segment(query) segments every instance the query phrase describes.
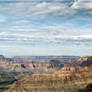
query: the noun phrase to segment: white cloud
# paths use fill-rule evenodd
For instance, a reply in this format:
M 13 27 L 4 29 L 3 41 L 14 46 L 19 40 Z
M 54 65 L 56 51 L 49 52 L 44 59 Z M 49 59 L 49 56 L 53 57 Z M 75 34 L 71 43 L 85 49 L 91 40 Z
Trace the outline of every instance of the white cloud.
M 88 9 L 92 9 L 92 0 L 78 0 L 77 2 L 76 0 L 72 6 L 73 9 L 81 9 L 85 10 Z
M 27 19 L 30 18 L 36 18 L 38 17 L 43 18 L 54 17 L 53 19 L 57 17 L 62 18 L 66 18 L 73 17 L 71 18 L 78 16 L 76 17 L 80 17 L 84 16 L 81 14 L 85 12 L 84 11 L 89 13 L 90 14 L 86 14 L 84 15 L 90 17 L 91 15 L 92 4 L 91 0 L 88 1 L 88 2 L 85 0 L 80 0 L 73 2 L 73 0 L 66 2 L 68 1 L 64 2 L 63 1 L 65 0 L 59 0 L 62 2 L 60 2 L 56 0 L 55 0 L 51 2 L 46 2 L 46 0 L 42 2 L 28 2 L 12 3 L 7 4 L 7 6 L 0 6 L 0 13 L 5 16 L 9 15 L 7 16 L 17 17 L 15 16 Z M 68 5 L 72 4 L 71 5 L 71 6 Z
M 65 14 L 69 13 L 70 16 L 70 11 L 68 10 L 70 10 L 68 6 L 66 5 L 68 4 L 52 1 L 54 2 L 48 2 L 44 1 L 42 2 L 31 2 L 27 3 L 29 2 L 24 3 L 26 2 L 14 3 L 10 3 L 6 6 L 0 6 L 0 13 L 2 13 L 5 17 L 6 15 L 13 16 L 22 17 L 27 18 L 36 17 L 40 17 L 41 18 L 45 16 L 46 17 L 50 17 L 48 16 L 54 17 L 52 16 L 57 17 L 61 15 L 62 17 L 62 15 L 65 16 Z

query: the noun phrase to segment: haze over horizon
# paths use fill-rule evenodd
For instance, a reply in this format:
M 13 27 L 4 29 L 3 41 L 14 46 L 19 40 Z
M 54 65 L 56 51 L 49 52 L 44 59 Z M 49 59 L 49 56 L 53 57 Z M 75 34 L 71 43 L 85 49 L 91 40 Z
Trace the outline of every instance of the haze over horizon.
M 31 56 L 35 56 L 61 55 L 85 56 L 92 55 L 92 0 L 4 0 L 2 1 L 0 0 L 0 54 L 7 56 Z

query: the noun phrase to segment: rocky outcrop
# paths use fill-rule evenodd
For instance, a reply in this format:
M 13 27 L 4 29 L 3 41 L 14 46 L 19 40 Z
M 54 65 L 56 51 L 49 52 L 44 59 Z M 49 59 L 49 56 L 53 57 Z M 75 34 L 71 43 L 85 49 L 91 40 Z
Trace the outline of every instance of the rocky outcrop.
M 88 84 L 85 88 L 78 91 L 79 92 L 92 92 L 92 83 L 90 84 Z
M 70 70 L 69 67 L 66 67 L 64 68 L 62 70 L 64 69 L 64 72 L 60 72 L 53 74 L 34 74 L 31 76 L 29 76 L 25 78 L 22 80 L 21 80 L 10 86 L 9 90 L 5 91 L 6 92 L 17 92 L 21 90 L 24 92 L 32 92 L 30 91 L 35 92 L 92 92 L 90 91 L 82 90 L 85 89 L 89 88 L 92 86 L 88 85 L 92 83 L 92 78 L 90 77 L 85 77 L 83 76 L 88 74 L 90 73 L 85 71 L 85 70 L 81 73 L 82 72 L 78 72 L 72 71 L 72 67 Z M 67 70 L 68 68 L 67 72 L 68 71 L 66 74 L 66 68 Z
M 92 65 L 92 56 L 85 56 L 83 57 L 78 60 L 77 61 L 78 64 L 83 67 Z

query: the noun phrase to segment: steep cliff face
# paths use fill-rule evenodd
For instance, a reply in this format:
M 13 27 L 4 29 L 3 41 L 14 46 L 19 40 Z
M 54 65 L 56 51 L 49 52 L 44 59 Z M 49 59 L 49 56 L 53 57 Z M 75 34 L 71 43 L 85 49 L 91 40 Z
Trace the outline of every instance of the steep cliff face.
M 5 69 L 8 70 L 13 73 L 15 77 L 13 78 L 19 79 L 19 80 L 12 84 L 7 88 L 7 91 L 5 88 L 5 92 L 80 92 L 84 91 L 89 84 L 92 84 L 92 57 L 84 56 L 86 57 L 81 57 L 80 59 L 76 60 L 69 60 L 66 62 L 62 62 L 58 60 L 54 59 L 53 61 L 53 59 L 48 62 L 39 62 L 37 61 L 33 62 L 33 61 L 21 63 L 11 63 L 5 64 L 8 68 Z M 17 70 L 19 72 L 16 77 Z M 33 74 L 28 74 L 31 73 Z
M 68 66 L 70 65 L 66 66 L 68 65 L 65 66 L 59 70 L 57 71 L 53 74 L 33 74 L 30 76 L 26 77 L 23 79 L 18 81 L 12 85 L 11 85 L 9 89 L 4 92 L 19 92 L 17 91 L 21 92 L 19 91 L 22 90 L 22 92 L 91 92 L 92 91 L 87 91 L 89 87 L 90 88 L 92 86 L 90 86 L 92 83 L 92 65 L 83 67 L 79 66 L 78 67 Z
M 67 72 L 67 74 L 65 69 L 65 71 L 61 73 L 59 72 L 60 73 L 50 74 L 34 74 L 31 76 L 29 76 L 17 82 L 10 86 L 10 88 L 4 92 L 20 92 L 21 89 L 22 91 L 23 92 L 83 92 L 81 91 L 79 91 L 85 89 L 87 86 L 88 85 L 92 83 L 92 76 L 85 77 L 83 76 L 89 73 L 84 71 L 83 73 L 77 72 Z M 86 91 L 82 91 L 84 92 L 86 92 Z
M 50 70 L 54 70 L 52 71 L 57 70 L 58 70 L 62 68 L 63 66 L 64 68 L 64 63 L 63 65 L 60 61 L 54 60 L 52 60 L 48 62 L 38 62 L 40 61 L 32 62 L 26 62 L 25 61 L 24 66 L 30 69 L 39 69 L 37 70 L 41 69 L 45 70 L 49 72 Z
M 83 66 L 88 66 L 92 65 L 92 56 L 86 56 L 81 58 L 77 61 L 79 65 L 85 67 Z

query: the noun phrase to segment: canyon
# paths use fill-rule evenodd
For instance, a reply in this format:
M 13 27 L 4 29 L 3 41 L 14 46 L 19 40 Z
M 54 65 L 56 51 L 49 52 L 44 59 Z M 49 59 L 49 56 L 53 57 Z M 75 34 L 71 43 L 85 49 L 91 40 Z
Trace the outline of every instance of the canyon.
M 78 56 L 48 56 L 50 57 L 41 56 L 37 57 L 37 56 L 24 57 L 19 57 L 5 58 L 5 57 L 1 55 L 0 58 L 0 92 L 92 92 L 92 56 L 76 57 Z

